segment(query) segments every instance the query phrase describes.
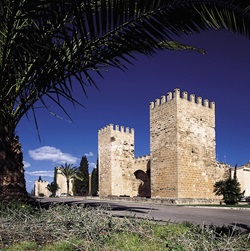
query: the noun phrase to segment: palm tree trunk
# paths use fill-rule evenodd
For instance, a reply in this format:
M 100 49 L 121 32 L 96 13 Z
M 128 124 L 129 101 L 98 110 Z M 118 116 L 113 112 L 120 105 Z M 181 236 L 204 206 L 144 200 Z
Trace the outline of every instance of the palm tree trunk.
M 66 180 L 67 184 L 67 194 L 69 194 L 69 180 L 68 179 Z
M 1 135 L 0 140 L 0 201 L 24 200 L 28 200 L 28 195 L 26 189 L 26 185 L 24 176 L 23 159 L 23 155 L 21 149 L 21 145 L 18 137 L 9 137 Z

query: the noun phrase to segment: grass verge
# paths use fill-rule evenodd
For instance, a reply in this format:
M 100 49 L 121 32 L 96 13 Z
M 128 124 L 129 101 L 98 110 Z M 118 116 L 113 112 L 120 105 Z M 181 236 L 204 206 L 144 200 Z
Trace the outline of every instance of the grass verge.
M 47 209 L 35 208 L 28 205 L 17 204 L 4 206 L 0 205 L 0 249 L 4 251 L 21 251 L 38 250 L 45 251 L 56 250 L 60 251 L 103 250 L 109 251 L 113 250 L 132 251 L 149 251 L 153 250 L 176 251 L 202 250 L 213 251 L 250 251 L 250 242 L 247 234 L 242 233 L 232 226 L 217 227 L 213 226 L 199 226 L 188 223 L 156 223 L 146 219 L 140 220 L 132 216 L 120 218 L 115 217 L 106 209 L 100 207 L 92 208 L 91 207 L 85 208 L 79 205 L 53 205 Z

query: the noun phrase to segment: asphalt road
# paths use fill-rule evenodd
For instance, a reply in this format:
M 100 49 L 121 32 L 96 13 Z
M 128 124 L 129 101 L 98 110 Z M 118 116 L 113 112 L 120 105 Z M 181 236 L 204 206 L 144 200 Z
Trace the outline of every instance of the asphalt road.
M 42 203 L 52 203 L 54 202 L 70 204 L 83 204 L 86 206 L 103 206 L 109 208 L 114 215 L 123 216 L 134 216 L 142 218 L 147 218 L 165 222 L 169 221 L 172 222 L 189 222 L 201 225 L 209 225 L 211 224 L 219 226 L 228 225 L 234 225 L 246 231 L 250 232 L 250 209 L 234 209 L 226 208 L 228 209 L 203 207 L 183 206 L 169 205 L 134 202 L 102 200 L 96 199 L 74 198 L 44 198 L 36 199 Z

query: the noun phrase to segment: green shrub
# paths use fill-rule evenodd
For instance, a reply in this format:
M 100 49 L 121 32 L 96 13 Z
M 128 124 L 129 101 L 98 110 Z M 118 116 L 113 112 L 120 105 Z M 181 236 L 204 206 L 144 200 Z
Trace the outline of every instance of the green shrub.
M 214 184 L 214 191 L 215 195 L 219 196 L 223 195 L 223 199 L 226 204 L 233 205 L 237 204 L 244 196 L 244 192 L 241 192 L 241 188 L 237 178 L 237 166 L 236 164 L 234 171 L 234 176 L 235 177 L 231 178 L 231 173 L 230 176 L 226 180 L 222 180 L 218 181 Z

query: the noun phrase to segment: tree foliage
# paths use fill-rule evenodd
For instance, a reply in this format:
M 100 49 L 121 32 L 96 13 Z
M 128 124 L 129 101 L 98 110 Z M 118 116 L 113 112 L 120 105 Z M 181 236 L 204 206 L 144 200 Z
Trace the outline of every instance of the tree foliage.
M 49 184 L 47 185 L 47 189 L 51 192 L 51 196 L 54 197 L 56 196 L 56 193 L 59 188 L 60 188 L 57 183 L 57 167 L 55 167 L 54 170 L 54 177 L 53 181 Z
M 95 168 L 92 170 L 91 177 L 91 194 L 92 196 L 96 196 L 98 195 L 99 187 L 99 173 L 98 160 L 97 158 L 97 163 Z
M 74 195 L 83 196 L 87 196 L 89 192 L 89 172 L 88 170 L 89 166 L 88 161 L 86 156 L 83 156 L 81 160 L 80 165 L 76 173 L 75 178 L 73 184 L 73 191 Z
M 47 189 L 51 192 L 51 196 L 54 197 L 56 196 L 56 193 L 59 188 L 58 184 L 54 182 L 51 182 L 51 183 L 47 185 Z
M 223 197 L 224 202 L 227 204 L 232 204 L 232 205 L 236 204 L 243 198 L 244 194 L 244 192 L 241 192 L 241 188 L 237 178 L 237 166 L 236 164 L 234 171 L 234 175 L 232 179 L 231 174 L 230 175 L 226 180 L 221 180 L 215 183 L 214 186 L 214 191 L 215 195 L 220 196 L 222 195 Z
M 182 0 L 178 1 L 174 0 L 121 0 L 89 0 L 85 1 L 79 0 L 35 0 L 31 1 L 25 0 L 2 0 L 0 4 L 0 107 L 2 115 L 0 119 L 0 133 L 13 134 L 20 119 L 30 111 L 35 115 L 36 108 L 35 104 L 39 99 L 44 107 L 49 109 L 45 97 L 57 104 L 66 112 L 65 108 L 61 106 L 61 99 L 65 98 L 73 103 L 80 103 L 72 96 L 72 91 L 76 86 L 78 82 L 84 92 L 87 85 L 95 85 L 93 78 L 93 73 L 101 74 L 103 67 L 112 66 L 124 69 L 134 56 L 134 52 L 150 56 L 163 49 L 177 50 L 190 49 L 201 51 L 191 46 L 185 45 L 175 41 L 178 36 L 187 35 L 210 29 L 227 29 L 249 37 L 250 18 L 249 14 L 250 5 L 247 1 L 231 0 L 209 0 L 193 1 Z

